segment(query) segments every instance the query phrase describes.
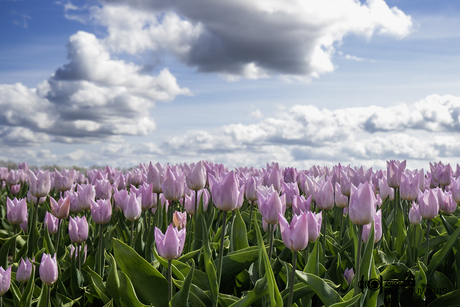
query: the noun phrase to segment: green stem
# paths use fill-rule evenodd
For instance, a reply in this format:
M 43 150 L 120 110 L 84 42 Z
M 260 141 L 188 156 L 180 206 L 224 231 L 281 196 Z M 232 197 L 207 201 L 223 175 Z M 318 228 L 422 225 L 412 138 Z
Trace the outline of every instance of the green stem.
M 360 269 L 361 255 L 362 239 L 363 225 L 358 225 L 358 248 L 356 260 L 356 270 L 357 274 L 355 276 L 355 284 L 354 293 L 358 293 L 360 292 L 358 288 L 359 281 L 360 277 Z
M 197 219 L 198 211 L 197 212 L 198 208 L 198 199 L 197 201 L 198 196 L 198 192 L 199 191 L 195 190 L 195 203 L 194 220 L 194 227 L 196 228 Z M 184 201 L 184 206 L 185 204 L 185 199 Z
M 135 220 L 131 222 L 131 226 L 130 239 L 131 247 L 134 248 L 133 235 L 134 230 L 134 226 Z
M 13 244 L 13 262 L 15 262 L 16 256 L 16 245 L 17 237 L 15 237 Z M 17 226 L 19 225 L 15 224 L 14 227 L 14 235 L 18 234 L 17 233 Z
M 289 294 L 288 305 L 286 306 L 292 306 L 293 295 L 294 285 L 295 275 L 296 267 L 297 255 L 297 251 L 293 251 L 293 258 L 292 271 L 289 284 L 290 288 Z
M 253 201 L 251 201 L 250 217 L 249 222 L 249 231 L 247 232 L 250 232 L 252 227 L 252 219 L 254 204 L 253 206 Z
M 58 221 L 58 227 L 57 231 L 56 240 L 55 249 L 57 255 L 58 253 L 59 246 L 61 227 L 61 223 L 63 222 L 60 218 Z
M 397 206 L 399 206 L 398 199 L 397 194 L 398 196 L 398 189 L 396 188 L 394 188 L 394 194 L 395 192 L 394 200 L 395 204 L 393 210 L 394 210 L 393 227 L 393 233 L 392 235 L 394 239 L 393 242 L 393 250 L 396 250 L 396 220 L 397 210 Z
M 217 278 L 218 284 L 218 290 L 220 286 L 220 285 L 222 270 L 223 259 L 223 255 L 224 239 L 225 235 L 226 221 L 227 211 L 223 211 L 222 225 L 221 238 L 219 252 L 219 259 L 218 276 L 218 280 Z
M 78 268 L 81 274 L 81 248 L 82 250 L 81 246 L 82 246 L 80 242 L 79 244 L 77 244 L 76 252 L 77 254 Z
M 343 208 L 339 208 L 340 216 L 340 229 L 339 238 L 342 239 L 344 233 L 343 224 Z
M 168 259 L 168 301 L 171 302 L 172 298 L 172 264 L 171 266 L 172 260 L 170 259 Z
M 103 251 L 102 240 L 103 230 L 103 226 L 101 223 L 99 226 L 99 250 L 98 272 L 101 277 L 102 277 L 102 275 L 103 269 L 102 271 L 103 265 Z
M 50 299 L 51 295 L 51 286 L 46 287 L 48 288 L 47 302 L 47 306 L 50 307 L 51 307 Z
M 270 224 L 268 224 L 269 228 L 269 253 L 268 258 L 269 256 L 269 261 L 271 260 L 273 251 L 274 231 L 274 225 Z
M 424 262 L 426 266 L 428 262 L 428 260 L 429 244 L 429 240 L 430 234 L 429 236 L 431 220 L 430 219 L 427 221 L 426 238 L 426 244 L 425 253 Z

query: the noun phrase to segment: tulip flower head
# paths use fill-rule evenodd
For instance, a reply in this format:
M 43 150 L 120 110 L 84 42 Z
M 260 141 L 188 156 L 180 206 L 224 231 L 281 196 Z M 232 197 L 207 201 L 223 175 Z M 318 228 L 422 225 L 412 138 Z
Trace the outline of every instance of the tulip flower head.
M 88 184 L 84 185 L 77 185 L 77 189 L 78 199 L 77 203 L 80 210 L 90 210 L 91 208 L 91 200 L 95 200 L 96 196 L 96 191 L 95 187 L 91 184 Z M 100 186 L 99 189 L 103 189 Z
M 406 159 L 402 162 L 397 161 L 393 160 L 389 160 L 391 161 L 387 161 L 387 177 L 388 185 L 393 188 L 399 188 L 401 177 L 401 175 L 406 167 Z
M 166 199 L 171 201 L 178 200 L 184 196 L 184 190 L 185 180 L 183 172 L 173 172 L 170 166 L 166 171 L 165 178 L 162 187 L 163 194 Z
M 355 224 L 359 225 L 363 225 L 370 224 L 374 219 L 375 212 L 377 199 L 373 191 L 372 185 L 366 182 L 366 183 L 360 185 L 356 188 L 352 187 L 348 214 L 351 221 Z
M 7 292 L 9 290 L 11 281 L 11 266 L 6 270 L 4 270 L 3 267 L 0 267 L 0 296 L 1 296 Z
M 282 193 L 286 195 L 286 207 L 292 207 L 294 199 L 295 196 L 299 196 L 300 195 L 297 183 L 286 183 L 282 182 Z
M 308 240 L 309 242 L 313 242 L 317 240 L 319 236 L 321 231 L 322 217 L 322 212 L 320 212 L 316 214 L 310 211 L 308 213 L 307 211 L 308 227 Z
M 49 286 L 50 286 L 56 282 L 58 278 L 58 268 L 57 263 L 56 254 L 52 257 L 48 254 L 43 254 L 42 257 L 39 269 L 40 280 Z
M 171 225 L 170 223 L 164 235 L 161 230 L 155 227 L 155 242 L 158 253 L 160 256 L 168 260 L 177 259 L 182 253 L 185 242 L 186 228 L 179 230 Z
M 96 180 L 95 186 L 96 196 L 97 199 L 110 199 L 112 195 L 112 187 L 109 180 Z M 87 210 L 89 209 L 84 209 Z
M 378 210 L 374 217 L 374 244 L 376 243 L 381 239 L 382 235 L 382 229 L 381 214 L 381 210 Z M 367 242 L 370 234 L 371 226 L 372 228 L 372 223 L 363 226 L 362 239 L 365 242 Z
M 302 250 L 306 248 L 308 244 L 308 221 L 306 213 L 302 213 L 293 217 L 290 224 L 287 221 L 282 214 L 278 213 L 281 235 L 284 243 L 286 247 L 293 251 L 297 251 Z
M 68 217 L 70 209 L 70 204 L 71 198 L 69 197 L 61 198 L 56 202 L 54 198 L 50 196 L 50 201 L 51 211 L 53 215 L 59 219 L 64 219 Z
M 333 208 L 334 204 L 334 189 L 330 178 L 325 182 L 323 182 L 317 186 L 320 187 L 315 192 L 315 197 L 318 208 L 322 210 L 329 210 Z
M 98 199 L 97 201 L 91 200 L 91 216 L 95 223 L 100 225 L 108 223 L 110 221 L 112 213 L 112 208 L 111 204 L 110 199 Z
M 125 218 L 131 221 L 133 221 L 137 220 L 140 216 L 142 212 L 142 206 L 141 208 L 142 201 L 142 197 L 136 197 L 135 193 L 131 193 L 125 198 L 125 203 L 123 207 L 123 211 Z
M 434 191 L 435 190 L 429 189 L 428 189 L 423 192 L 419 192 L 418 200 L 419 206 L 419 211 L 423 218 L 431 220 L 437 216 L 439 212 L 439 203 Z
M 295 214 L 300 215 L 302 211 L 303 212 L 307 212 L 311 210 L 311 200 L 312 198 L 310 194 L 306 200 L 305 197 L 303 195 L 299 196 L 300 195 L 297 195 L 293 197 L 293 200 L 292 209 Z
M 32 270 L 33 267 L 31 262 L 27 257 L 25 261 L 21 257 L 21 261 L 19 265 L 18 269 L 16 273 L 16 279 L 18 282 L 25 283 L 29 280 Z
M 193 193 L 189 196 L 185 194 L 185 200 L 184 207 L 186 211 L 189 215 L 195 215 L 195 193 Z M 208 189 L 198 190 L 198 205 L 202 198 L 203 202 L 203 210 L 206 211 L 208 207 L 210 196 Z
M 344 272 L 344 277 L 348 284 L 351 284 L 354 277 L 354 272 L 353 268 L 350 269 L 346 268 Z
M 38 198 L 45 197 L 47 196 L 49 192 L 51 187 L 51 183 L 50 174 L 48 170 L 44 171 L 39 170 L 36 176 L 30 169 L 29 172 L 29 190 L 33 196 Z
M 187 219 L 187 212 L 183 212 L 175 211 L 173 215 L 173 225 L 179 230 L 186 227 Z
M 85 216 L 81 217 L 81 218 L 77 216 L 74 218 L 70 217 L 69 220 L 69 236 L 72 242 L 79 244 L 87 240 L 88 234 L 88 224 Z
M 10 189 L 10 193 L 14 195 L 18 194 L 20 190 L 21 186 L 21 184 L 16 184 L 18 185 L 12 185 Z
M 8 221 L 12 224 L 16 224 L 17 225 L 23 223 L 26 219 L 27 221 L 27 205 L 25 197 L 19 200 L 15 198 L 12 201 L 8 196 L 7 198 L 7 217 Z
M 149 184 L 145 183 L 139 187 L 139 196 L 140 194 L 142 198 L 142 202 L 141 204 L 142 210 L 147 210 L 155 206 L 157 206 L 157 196 L 156 194 L 152 192 L 153 186 L 152 182 Z
M 344 208 L 348 206 L 348 197 L 341 192 L 341 187 L 339 183 L 337 181 L 335 184 L 335 200 L 336 206 L 340 208 Z
M 417 199 L 419 188 L 419 178 L 418 174 L 413 175 L 409 172 L 405 173 L 401 173 L 400 187 L 400 191 L 401 199 L 403 199 L 409 201 L 413 201 Z
M 210 184 L 212 188 L 211 192 L 213 201 L 217 208 L 223 211 L 232 211 L 242 206 L 243 201 L 245 186 L 239 187 L 239 183 L 234 171 L 230 171 L 218 180 L 212 175 L 209 176 Z
M 64 169 L 59 172 L 55 169 L 54 175 L 55 183 L 55 190 L 58 191 L 66 191 L 71 189 L 73 182 L 73 173 L 68 170 Z
M 204 189 L 207 179 L 207 173 L 203 161 L 200 161 L 192 167 L 189 173 L 187 174 L 186 179 L 186 183 L 189 189 L 196 191 L 203 189 Z
M 49 234 L 53 234 L 57 233 L 58 229 L 59 219 L 57 218 L 53 215 L 48 212 L 46 212 L 44 222 L 45 227 L 46 227 Z
M 83 258 L 82 264 L 84 264 L 86 260 L 87 254 L 87 246 L 86 243 L 83 252 L 83 254 L 81 254 L 82 253 L 81 251 L 82 245 L 78 245 L 78 246 L 76 249 L 72 244 L 70 247 L 70 257 L 72 258 L 78 256 L 76 255 L 75 254 L 75 250 L 78 250 L 78 253 L 80 253 L 80 256 L 81 257 Z
M 285 193 L 280 197 L 276 191 L 272 193 L 268 193 L 266 197 L 259 192 L 258 198 L 259 204 L 259 209 L 262 216 L 265 221 L 270 224 L 278 224 L 279 217 L 278 213 L 284 214 L 286 209 L 285 200 Z
M 419 205 L 418 205 L 414 202 L 412 202 L 412 205 L 408 215 L 409 215 L 409 220 L 411 224 L 418 225 L 422 221 L 422 217 L 419 211 Z

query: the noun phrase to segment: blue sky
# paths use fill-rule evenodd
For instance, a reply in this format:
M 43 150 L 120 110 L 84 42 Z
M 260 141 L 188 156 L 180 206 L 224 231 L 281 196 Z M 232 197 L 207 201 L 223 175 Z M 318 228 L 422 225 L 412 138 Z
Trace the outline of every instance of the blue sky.
M 263 166 L 266 162 L 277 161 L 285 166 L 309 167 L 314 164 L 333 165 L 339 162 L 383 168 L 387 159 L 408 159 L 409 168 L 427 167 L 430 161 L 457 162 L 459 157 L 460 97 L 459 49 L 460 5 L 457 1 L 364 1 L 342 0 L 314 1 L 156 1 L 10 1 L 0 0 L 0 154 L 0 159 L 35 164 L 132 166 L 150 161 L 179 163 L 207 159 L 233 166 Z

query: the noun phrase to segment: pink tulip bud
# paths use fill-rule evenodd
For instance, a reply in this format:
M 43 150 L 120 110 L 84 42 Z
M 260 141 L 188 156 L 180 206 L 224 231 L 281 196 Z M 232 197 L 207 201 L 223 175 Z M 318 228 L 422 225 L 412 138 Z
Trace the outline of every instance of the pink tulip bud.
M 414 202 L 412 202 L 412 205 L 408 215 L 409 215 L 409 220 L 411 224 L 418 225 L 422 221 L 422 217 L 419 211 L 419 205 L 418 205 Z
M 17 225 L 23 223 L 27 218 L 27 205 L 26 200 L 27 199 L 23 198 L 19 200 L 15 198 L 12 201 L 8 196 L 7 198 L 7 217 L 8 221 L 12 224 L 16 224 Z
M 21 262 L 16 273 L 16 280 L 19 282 L 24 283 L 28 282 L 29 279 L 32 271 L 32 264 L 31 262 L 27 257 L 25 262 L 24 259 L 21 258 Z
M 29 172 L 29 190 L 33 196 L 38 198 L 45 197 L 47 196 L 50 190 L 51 184 L 50 174 L 48 170 L 44 172 L 40 170 L 37 173 L 37 177 L 30 169 Z
M 243 200 L 245 187 L 244 185 L 240 187 L 236 176 L 234 172 L 235 171 L 231 171 L 222 177 L 221 177 L 219 181 L 212 175 L 208 178 L 213 182 L 211 191 L 212 197 L 214 203 L 217 208 L 223 211 L 232 211 L 242 206 Z
M 335 186 L 335 200 L 336 206 L 340 208 L 344 208 L 348 206 L 348 197 L 342 194 L 341 190 L 341 186 L 336 181 Z
M 328 180 L 320 185 L 318 191 L 317 189 L 316 194 L 315 196 L 317 205 L 319 209 L 324 210 L 329 210 L 333 208 L 334 204 L 334 191 L 331 179 L 328 179 Z
M 146 210 L 151 208 L 155 206 L 157 206 L 157 195 L 152 192 L 153 187 L 153 183 L 149 184 L 145 183 L 139 187 L 139 194 L 140 194 L 142 198 L 142 202 L 141 207 L 142 205 L 142 210 Z
M 310 211 L 308 213 L 307 211 L 308 227 L 308 242 L 312 242 L 316 241 L 320 234 L 322 221 L 322 212 L 320 212 L 316 214 Z
M 186 227 L 187 217 L 187 212 L 181 212 L 175 211 L 173 215 L 173 223 L 174 227 L 178 228 L 178 230 L 180 230 L 185 227 Z
M 306 212 L 311 211 L 311 194 L 306 200 L 305 197 L 303 195 L 299 196 L 300 195 L 296 195 L 293 199 L 293 202 L 292 209 L 295 214 L 299 215 L 303 212 Z
M 279 167 L 276 167 L 267 172 L 266 185 L 268 186 L 273 185 L 274 189 L 279 192 L 281 191 L 281 184 L 283 180 L 282 171 Z
M 409 201 L 413 201 L 417 199 L 419 188 L 419 178 L 418 174 L 414 175 L 408 172 L 406 173 L 402 173 L 401 175 L 400 186 L 400 191 L 401 199 Z
M 155 229 L 155 242 L 157 250 L 159 255 L 164 258 L 169 260 L 176 259 L 181 255 L 185 242 L 186 232 L 186 228 L 179 230 L 171 225 L 170 223 L 164 235 L 156 226 Z
M 46 212 L 44 221 L 44 225 L 45 225 L 47 229 L 49 234 L 53 234 L 57 233 L 58 229 L 59 219 L 54 216 L 48 212 Z
M 55 169 L 54 175 L 55 183 L 55 190 L 58 191 L 66 191 L 71 189 L 73 182 L 73 173 L 68 170 L 64 169 L 59 172 Z
M 189 189 L 196 191 L 203 189 L 204 189 L 206 183 L 207 175 L 206 169 L 203 163 L 203 161 L 201 161 L 194 165 L 194 166 L 187 175 L 186 178 L 186 183 Z
M 153 187 L 153 192 L 156 193 L 162 193 L 162 186 L 164 179 L 163 171 L 161 167 L 161 171 L 154 165 L 150 162 L 147 175 L 147 183 L 152 183 Z
M 110 199 L 98 199 L 96 202 L 92 200 L 91 201 L 91 216 L 95 223 L 100 225 L 108 223 L 110 221 L 112 213 L 112 208 L 111 204 Z
M 57 203 L 54 198 L 50 196 L 50 201 L 51 211 L 53 215 L 59 219 L 64 219 L 68 217 L 70 208 L 70 197 L 60 198 Z
M 385 200 L 388 196 L 388 200 L 391 201 L 394 199 L 394 189 L 389 187 L 388 185 L 387 178 L 388 177 L 384 176 L 378 181 L 379 185 L 379 194 L 382 200 Z
M 354 272 L 353 268 L 350 269 L 346 268 L 344 272 L 344 277 L 345 279 L 348 284 L 351 284 L 354 277 Z
M 378 210 L 374 217 L 374 244 L 378 242 L 381 239 L 382 235 L 382 229 L 381 214 L 381 210 Z M 363 226 L 362 239 L 365 242 L 367 242 L 370 234 L 371 226 L 372 228 L 372 223 Z
M 366 182 L 366 183 L 360 185 L 356 188 L 352 187 L 348 214 L 351 221 L 355 224 L 361 225 L 365 225 L 371 223 L 374 219 L 376 204 L 377 200 L 375 195 L 373 191 L 372 185 Z
M 286 209 L 285 198 L 285 193 L 280 197 L 276 191 L 274 193 L 270 193 L 265 196 L 259 193 L 258 197 L 259 205 L 259 209 L 262 216 L 265 221 L 270 224 L 278 224 L 278 220 L 279 218 L 278 213 L 284 214 Z
M 259 185 L 258 179 L 256 177 L 252 176 L 251 176 L 246 180 L 245 185 L 245 194 L 246 198 L 250 201 L 254 201 L 257 200 L 257 189 Z
M 43 254 L 40 265 L 39 270 L 40 279 L 46 284 L 50 286 L 56 282 L 58 278 L 58 268 L 57 263 L 56 254 L 52 257 L 48 254 Z
M 97 199 L 110 199 L 112 195 L 112 187 L 109 180 L 96 180 L 95 186 L 96 196 Z
M 91 184 L 88 184 L 84 185 L 77 185 L 77 191 L 78 199 L 77 203 L 80 210 L 90 210 L 91 208 L 91 200 L 95 200 L 96 196 L 96 191 L 95 187 Z M 101 183 L 98 185 L 100 185 L 99 189 L 101 189 Z
M 81 218 L 77 216 L 74 218 L 70 217 L 69 220 L 69 236 L 72 242 L 79 244 L 87 240 L 88 234 L 88 225 L 85 215 Z
M 123 211 L 123 208 L 125 203 L 128 196 L 129 195 L 127 190 L 116 190 L 113 196 L 115 204 L 115 210 L 118 211 Z
M 387 161 L 387 177 L 388 185 L 393 188 L 399 188 L 401 178 L 401 174 L 403 173 L 406 166 L 406 159 L 402 162 L 397 161 L 393 160 L 389 160 L 391 161 Z
M 294 199 L 294 197 L 300 195 L 300 194 L 297 183 L 286 183 L 282 182 L 282 193 L 286 195 L 286 207 L 292 207 Z
M 431 220 L 437 216 L 439 212 L 439 203 L 437 198 L 433 190 L 429 189 L 422 192 L 424 193 L 420 192 L 418 198 L 419 208 L 420 214 L 421 214 L 423 218 Z
M 296 183 L 297 185 L 297 180 L 298 172 L 296 168 L 288 167 L 286 167 L 284 173 L 284 182 L 287 183 Z
M 165 199 L 173 201 L 178 200 L 184 196 L 184 189 L 185 181 L 184 174 L 175 172 L 173 174 L 172 168 L 167 168 L 164 181 L 162 185 L 162 189 Z
M 131 221 L 133 221 L 137 220 L 140 216 L 142 212 L 142 206 L 141 208 L 142 198 L 140 197 L 136 197 L 136 195 L 130 193 L 127 197 L 125 201 L 125 203 L 123 207 L 123 211 L 125 218 Z
M 9 170 L 9 172 L 6 181 L 9 185 L 15 185 L 19 183 L 20 179 L 20 171 L 18 170 Z
M 308 222 L 306 213 L 302 213 L 299 216 L 294 214 L 290 224 L 287 221 L 282 214 L 278 213 L 281 235 L 284 243 L 286 247 L 293 251 L 297 251 L 302 250 L 306 248 L 308 244 Z
M 0 296 L 1 296 L 7 292 L 9 290 L 11 281 L 11 266 L 6 270 L 4 270 L 3 267 L 0 267 Z
M 19 193 L 21 186 L 21 184 L 16 184 L 18 185 L 12 185 L 10 189 L 11 194 L 15 195 Z
M 184 207 L 186 211 L 189 215 L 195 215 L 195 193 L 192 193 L 190 196 L 186 195 L 185 198 L 185 202 Z M 203 201 L 203 210 L 206 211 L 208 207 L 210 196 L 208 189 L 198 190 L 198 203 L 197 201 L 198 206 L 201 199 L 202 197 Z

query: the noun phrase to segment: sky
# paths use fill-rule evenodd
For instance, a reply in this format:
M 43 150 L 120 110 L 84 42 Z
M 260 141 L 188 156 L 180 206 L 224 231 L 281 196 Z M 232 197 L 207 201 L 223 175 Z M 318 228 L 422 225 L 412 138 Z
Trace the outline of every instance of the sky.
M 195 162 L 203 159 L 225 164 L 230 167 L 243 166 L 263 167 L 272 161 L 286 167 L 308 168 L 314 165 L 335 165 L 339 163 L 385 169 L 387 159 L 408 160 L 408 168 L 428 168 L 430 162 L 458 163 L 460 158 L 460 2 L 444 0 L 300 0 L 296 1 L 264 0 L 169 0 L 90 0 L 86 1 L 0 0 L 0 160 L 42 165 L 81 166 L 103 165 L 127 167 L 150 162 L 172 163 Z

